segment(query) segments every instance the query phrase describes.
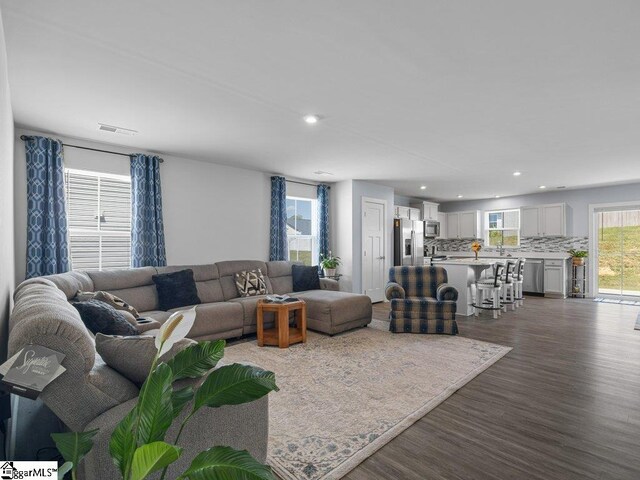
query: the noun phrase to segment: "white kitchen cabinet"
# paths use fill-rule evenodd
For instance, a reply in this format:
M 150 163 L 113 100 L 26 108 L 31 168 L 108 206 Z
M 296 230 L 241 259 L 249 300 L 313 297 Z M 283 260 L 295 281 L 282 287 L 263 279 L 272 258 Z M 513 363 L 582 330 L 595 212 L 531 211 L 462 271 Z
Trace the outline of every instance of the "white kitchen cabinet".
M 521 237 L 536 237 L 567 236 L 566 204 L 549 204 L 551 205 L 530 206 L 521 208 Z
M 566 208 L 564 204 L 557 204 L 555 205 L 546 205 L 542 206 L 542 236 L 566 236 Z
M 421 215 L 421 220 L 431 220 L 436 221 L 438 218 L 438 210 L 439 204 L 431 202 L 424 201 L 419 203 L 411 204 L 411 207 L 420 209 Z
M 447 213 L 447 239 L 455 239 L 459 238 L 459 213 Z
M 447 214 L 445 213 L 439 212 L 437 216 L 437 219 L 440 224 L 440 226 L 439 235 L 435 238 L 440 239 L 447 239 L 448 237 L 447 224 L 448 224 L 447 219 Z
M 410 220 L 421 221 L 422 219 L 422 215 L 420 209 L 416 208 L 409 208 L 409 218 Z
M 410 217 L 409 207 L 403 206 L 394 206 L 395 213 L 395 217 L 398 218 L 404 218 L 409 219 Z
M 460 239 L 472 239 L 481 238 L 481 216 L 480 211 L 475 210 L 473 211 L 455 212 L 447 214 L 447 235 L 449 239 L 459 238 Z
M 540 236 L 540 208 L 536 206 L 531 207 L 521 207 L 520 232 L 521 237 L 536 237 Z
M 544 260 L 544 293 L 545 297 L 565 298 L 567 295 L 567 290 L 569 271 L 569 263 L 565 260 Z

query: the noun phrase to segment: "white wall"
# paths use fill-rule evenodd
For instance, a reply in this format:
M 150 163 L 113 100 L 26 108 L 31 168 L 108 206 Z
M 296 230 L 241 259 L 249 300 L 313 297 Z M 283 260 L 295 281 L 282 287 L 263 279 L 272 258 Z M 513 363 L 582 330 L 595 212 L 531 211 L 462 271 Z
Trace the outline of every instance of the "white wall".
M 621 202 L 640 201 L 640 183 L 583 189 L 550 191 L 533 194 L 496 199 L 474 200 L 444 203 L 439 206 L 440 211 L 449 212 L 471 210 L 490 210 L 506 208 L 515 208 L 525 206 L 558 203 L 568 203 L 568 236 L 585 237 L 589 235 L 588 228 L 589 224 L 588 213 L 589 204 Z
M 8 319 L 12 304 L 12 293 L 14 286 L 14 246 L 13 225 L 14 211 L 13 184 L 13 142 L 14 128 L 7 72 L 7 62 L 4 35 L 1 15 L 0 17 L 0 363 L 5 360 L 8 334 Z
M 352 205 L 353 203 L 352 180 L 338 182 L 333 184 L 331 189 L 330 200 L 331 248 L 334 255 L 341 257 L 342 264 L 339 268 L 339 272 L 343 275 L 340 280 L 340 290 L 349 292 L 353 291 L 353 210 Z
M 165 161 L 161 166 L 161 172 L 167 259 L 169 264 L 194 264 L 236 259 L 268 259 L 269 242 L 270 192 L 270 175 L 260 172 L 162 155 Z M 22 281 L 25 275 L 26 225 L 26 174 L 24 142 L 18 138 L 23 134 L 35 134 L 60 138 L 62 142 L 126 153 L 134 153 L 128 148 L 67 138 L 55 134 L 18 130 L 15 134 L 15 209 L 16 281 Z M 111 173 L 129 175 L 129 158 L 67 147 L 65 151 L 65 163 L 67 167 Z

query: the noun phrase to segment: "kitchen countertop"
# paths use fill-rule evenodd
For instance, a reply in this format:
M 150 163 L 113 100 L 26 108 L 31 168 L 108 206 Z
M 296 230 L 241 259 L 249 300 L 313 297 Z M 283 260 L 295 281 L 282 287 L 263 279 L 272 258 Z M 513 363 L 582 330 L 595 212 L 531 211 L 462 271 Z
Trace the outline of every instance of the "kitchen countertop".
M 479 258 L 490 258 L 505 259 L 523 257 L 529 259 L 556 259 L 565 260 L 572 257 L 566 252 L 522 252 L 518 250 L 505 250 L 505 255 L 501 257 L 497 252 L 479 252 Z M 473 258 L 474 256 L 473 252 L 455 251 L 438 251 L 435 255 L 445 255 L 451 258 Z M 511 253 L 511 257 L 506 256 Z
M 484 258 L 486 259 L 480 258 L 476 261 L 475 258 L 459 258 L 455 259 L 444 260 L 438 261 L 438 265 L 455 265 L 478 266 L 491 266 L 496 263 L 496 259 Z

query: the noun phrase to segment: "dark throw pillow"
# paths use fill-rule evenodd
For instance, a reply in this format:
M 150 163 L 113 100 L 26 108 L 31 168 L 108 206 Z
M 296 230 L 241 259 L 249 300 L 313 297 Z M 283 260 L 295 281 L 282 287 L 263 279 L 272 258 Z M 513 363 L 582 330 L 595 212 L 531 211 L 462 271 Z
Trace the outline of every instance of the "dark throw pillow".
M 311 290 L 318 290 L 321 288 L 319 279 L 318 268 L 317 266 L 309 266 L 295 265 L 292 266 L 292 271 L 293 291 L 296 292 Z
M 82 320 L 88 329 L 94 334 L 101 333 L 108 335 L 117 335 L 130 336 L 139 335 L 139 331 L 130 323 L 127 320 L 123 314 L 110 305 L 101 301 L 92 299 L 86 301 L 73 303 L 73 305 L 78 311 Z
M 260 269 L 248 271 L 243 271 L 234 274 L 234 277 L 237 290 L 240 297 L 247 297 L 267 294 L 267 289 L 264 277 Z
M 194 279 L 193 270 L 189 269 L 179 271 L 153 275 L 152 277 L 157 289 L 160 310 L 167 311 L 176 308 L 201 304 L 201 300 L 198 296 L 196 284 Z

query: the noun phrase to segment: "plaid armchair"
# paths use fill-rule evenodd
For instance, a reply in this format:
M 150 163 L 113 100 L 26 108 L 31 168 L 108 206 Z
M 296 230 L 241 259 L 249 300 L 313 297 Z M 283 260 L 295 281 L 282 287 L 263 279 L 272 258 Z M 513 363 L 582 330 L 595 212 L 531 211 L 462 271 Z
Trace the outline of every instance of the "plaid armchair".
M 389 269 L 389 282 L 385 289 L 386 298 L 391 301 L 390 321 L 390 331 L 397 333 L 433 333 L 454 335 L 458 333 L 458 328 L 455 320 L 456 304 L 458 293 L 455 288 L 447 284 L 447 272 L 443 267 L 400 266 Z

